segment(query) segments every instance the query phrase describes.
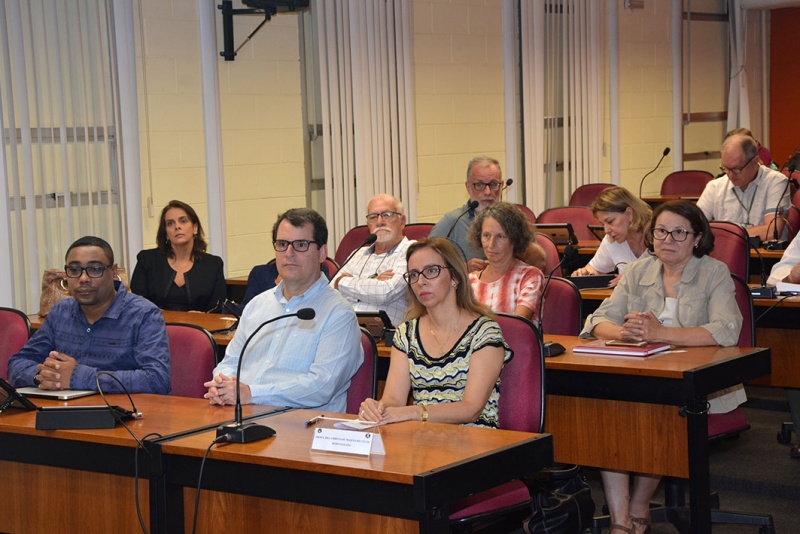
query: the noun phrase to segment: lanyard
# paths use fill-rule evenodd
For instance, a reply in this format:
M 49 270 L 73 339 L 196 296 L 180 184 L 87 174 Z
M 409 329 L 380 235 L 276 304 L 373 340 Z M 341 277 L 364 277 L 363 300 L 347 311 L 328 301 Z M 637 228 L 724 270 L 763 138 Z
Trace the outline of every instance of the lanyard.
M 740 206 L 746 211 L 747 215 L 747 221 L 746 226 L 751 226 L 750 219 L 750 214 L 754 201 L 757 192 L 758 184 L 756 184 L 755 188 L 748 207 L 745 207 L 744 204 L 738 194 L 735 187 L 733 188 L 733 192 Z

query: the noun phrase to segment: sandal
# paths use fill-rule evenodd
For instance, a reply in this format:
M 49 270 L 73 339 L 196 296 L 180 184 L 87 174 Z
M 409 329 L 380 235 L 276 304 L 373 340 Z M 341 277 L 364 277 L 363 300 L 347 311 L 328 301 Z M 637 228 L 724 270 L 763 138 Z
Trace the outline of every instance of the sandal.
M 635 534 L 635 526 L 628 527 L 618 524 L 611 524 L 609 534 L 611 534 L 613 531 L 618 530 L 626 533 L 627 534 Z
M 650 521 L 648 518 L 644 518 L 632 516 L 630 518 L 633 524 L 633 531 L 636 531 L 637 528 L 644 528 L 643 533 L 646 534 L 650 534 Z

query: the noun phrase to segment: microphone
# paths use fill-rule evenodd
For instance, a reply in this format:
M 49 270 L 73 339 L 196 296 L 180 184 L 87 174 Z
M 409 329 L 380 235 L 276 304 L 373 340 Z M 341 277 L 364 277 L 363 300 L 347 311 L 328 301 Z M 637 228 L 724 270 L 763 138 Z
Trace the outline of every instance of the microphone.
M 548 286 L 556 270 L 569 260 L 575 259 L 578 255 L 577 249 L 569 243 L 564 250 L 563 256 L 559 262 L 553 267 L 547 275 L 541 294 L 540 311 L 543 307 L 543 304 Z M 564 352 L 565 348 L 560 344 L 549 341 L 543 343 L 543 353 L 544 357 L 548 357 L 555 356 Z M 540 314 L 539 329 L 543 336 L 543 326 L 544 318 Z
M 371 233 L 365 238 L 363 243 L 358 247 L 354 250 L 351 253 L 339 268 L 339 272 L 343 272 L 342 271 L 344 267 L 354 256 L 358 250 L 363 247 L 372 245 L 378 238 L 377 234 Z
M 509 178 L 510 179 L 507 179 L 503 188 L 502 189 L 503 191 L 509 187 L 513 184 L 513 179 Z
M 471 211 L 473 211 L 479 206 L 479 202 L 475 200 L 471 200 L 468 204 L 466 210 L 456 219 L 446 235 L 447 238 L 450 239 L 451 235 L 459 220 L 465 215 Z
M 717 179 L 722 177 L 726 175 L 726 173 L 725 172 L 721 172 L 714 176 L 714 179 Z
M 235 422 L 227 425 L 220 425 L 217 429 L 217 438 L 224 437 L 226 442 L 233 443 L 247 443 L 267 438 L 272 436 L 276 433 L 272 428 L 254 423 L 243 424 L 242 419 L 242 409 L 240 395 L 240 382 L 241 368 L 246 348 L 250 342 L 263 327 L 276 321 L 296 316 L 299 320 L 312 320 L 315 316 L 315 310 L 311 308 L 301 308 L 296 313 L 283 315 L 264 321 L 256 329 L 246 340 L 240 353 L 236 375 L 236 389 Z
M 639 197 L 642 198 L 642 190 L 643 184 L 646 178 L 651 174 L 657 170 L 665 157 L 670 153 L 670 147 L 666 147 L 663 151 L 662 155 L 657 164 L 654 168 L 643 176 L 640 183 L 639 190 Z
M 775 216 L 770 222 L 767 227 L 766 234 L 769 234 L 769 226 L 774 223 L 773 232 L 773 240 L 769 242 L 767 248 L 771 250 L 784 250 L 788 244 L 785 240 L 780 240 L 777 222 L 779 218 L 783 219 L 780 213 L 780 205 L 789 188 L 791 183 L 794 181 L 790 176 L 795 172 L 796 166 L 794 162 L 789 165 L 787 183 L 776 205 Z

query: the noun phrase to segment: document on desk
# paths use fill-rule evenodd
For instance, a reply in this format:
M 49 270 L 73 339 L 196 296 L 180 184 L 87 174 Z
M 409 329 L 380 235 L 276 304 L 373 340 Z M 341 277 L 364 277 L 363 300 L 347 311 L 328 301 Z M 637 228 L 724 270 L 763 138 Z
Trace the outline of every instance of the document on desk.
M 786 282 L 778 282 L 776 285 L 776 290 L 782 295 L 800 295 L 800 284 L 794 284 Z
M 626 356 L 640 358 L 650 356 L 654 354 L 669 350 L 672 346 L 667 343 L 649 343 L 639 344 L 609 341 L 603 340 L 596 340 L 583 344 L 573 346 L 573 353 L 590 354 L 609 356 Z

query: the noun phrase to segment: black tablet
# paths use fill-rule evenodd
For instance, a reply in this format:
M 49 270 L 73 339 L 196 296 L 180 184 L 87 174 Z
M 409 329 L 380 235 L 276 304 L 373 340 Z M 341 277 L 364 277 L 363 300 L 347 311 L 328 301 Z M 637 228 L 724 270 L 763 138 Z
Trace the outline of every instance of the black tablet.
M 36 410 L 37 406 L 17 392 L 17 390 L 9 383 L 0 377 L 0 414 L 9 408 L 22 408 L 28 410 Z

